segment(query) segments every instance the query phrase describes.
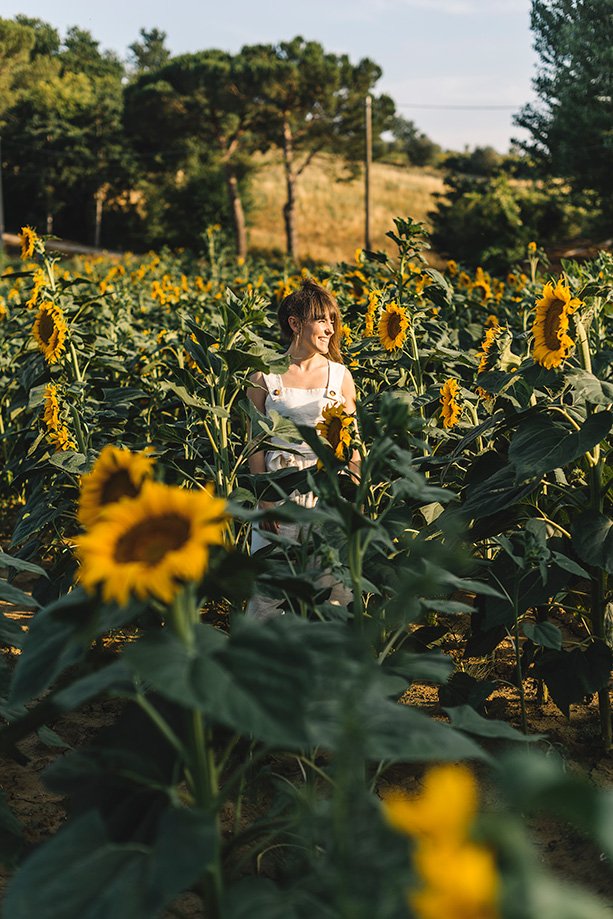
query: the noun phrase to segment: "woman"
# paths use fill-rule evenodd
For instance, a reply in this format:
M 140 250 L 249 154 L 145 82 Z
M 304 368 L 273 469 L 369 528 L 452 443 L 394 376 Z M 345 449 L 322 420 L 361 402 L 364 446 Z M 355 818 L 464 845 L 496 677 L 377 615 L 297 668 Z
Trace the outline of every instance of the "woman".
M 341 403 L 348 414 L 356 413 L 356 389 L 351 373 L 343 366 L 339 345 L 341 325 L 338 304 L 330 292 L 312 280 L 305 280 L 300 289 L 285 297 L 279 307 L 278 318 L 282 338 L 288 343 L 289 368 L 283 375 L 255 373 L 249 378 L 253 385 L 246 394 L 261 414 L 273 410 L 299 424 L 315 427 L 322 419 L 324 407 Z M 289 444 L 277 438 L 274 450 L 256 452 L 249 459 L 250 471 L 255 474 L 291 467 L 305 469 L 316 464 L 317 458 L 306 443 Z M 291 539 L 300 540 L 300 528 L 295 524 L 280 524 L 275 521 L 264 521 L 253 527 L 251 548 L 252 554 L 270 543 L 265 532 L 279 533 Z M 247 615 L 263 619 L 282 614 L 280 604 L 257 597 L 247 606 Z M 315 496 L 310 492 L 302 495 L 295 493 L 289 497 L 307 507 L 315 505 Z M 341 585 L 333 584 L 331 602 L 347 602 L 347 593 Z M 359 475 L 359 454 L 355 450 L 348 467 L 355 478 Z M 262 508 L 274 506 L 268 502 L 259 502 Z

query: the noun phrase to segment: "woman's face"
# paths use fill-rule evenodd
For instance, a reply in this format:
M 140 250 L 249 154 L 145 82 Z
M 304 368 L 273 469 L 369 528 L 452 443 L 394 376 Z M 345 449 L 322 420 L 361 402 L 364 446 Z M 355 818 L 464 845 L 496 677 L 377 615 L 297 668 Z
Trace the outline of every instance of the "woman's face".
M 334 324 L 331 316 L 327 312 L 313 319 L 300 322 L 296 319 L 296 327 L 295 331 L 297 332 L 296 342 L 301 348 L 327 355 L 331 338 L 334 333 Z

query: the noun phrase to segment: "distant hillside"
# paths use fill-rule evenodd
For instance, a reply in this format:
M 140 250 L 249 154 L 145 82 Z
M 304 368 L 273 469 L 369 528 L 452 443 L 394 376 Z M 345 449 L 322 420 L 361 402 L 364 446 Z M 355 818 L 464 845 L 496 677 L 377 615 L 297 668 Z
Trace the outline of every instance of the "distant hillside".
M 355 249 L 364 245 L 364 183 L 363 175 L 351 181 L 339 181 L 345 174 L 341 161 L 330 156 L 321 154 L 308 166 L 299 182 L 296 220 L 299 258 L 311 257 L 323 261 L 353 260 Z M 386 231 L 393 228 L 392 220 L 396 216 L 410 217 L 428 223 L 426 214 L 434 205 L 433 193 L 444 191 L 442 174 L 431 169 L 407 168 L 376 163 L 372 167 L 371 194 L 371 243 L 373 248 L 393 252 L 395 247 L 385 236 Z M 248 218 L 250 250 L 259 252 L 286 251 L 282 209 L 285 198 L 285 185 L 281 156 L 263 156 L 251 182 L 251 206 Z

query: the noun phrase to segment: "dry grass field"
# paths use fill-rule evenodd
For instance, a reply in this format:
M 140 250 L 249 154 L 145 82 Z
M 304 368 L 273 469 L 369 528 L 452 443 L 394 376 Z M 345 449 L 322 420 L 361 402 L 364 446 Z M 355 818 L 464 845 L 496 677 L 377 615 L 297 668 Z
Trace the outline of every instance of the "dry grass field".
M 364 174 L 348 181 L 341 161 L 331 156 L 321 154 L 308 166 L 298 182 L 296 223 L 299 259 L 312 258 L 318 261 L 353 261 L 355 249 L 364 244 Z M 372 167 L 371 194 L 371 246 L 392 253 L 396 247 L 385 236 L 386 231 L 393 228 L 393 218 L 399 215 L 428 223 L 427 214 L 434 204 L 433 194 L 444 191 L 442 175 L 433 170 L 376 163 Z M 282 209 L 285 199 L 285 184 L 281 155 L 261 157 L 252 181 L 251 206 L 248 218 L 250 251 L 264 254 L 286 251 Z

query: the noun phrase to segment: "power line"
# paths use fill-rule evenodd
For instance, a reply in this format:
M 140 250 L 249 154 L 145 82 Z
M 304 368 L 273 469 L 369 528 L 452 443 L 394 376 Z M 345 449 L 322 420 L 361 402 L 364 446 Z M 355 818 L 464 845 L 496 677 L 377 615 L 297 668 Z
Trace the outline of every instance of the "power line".
M 438 109 L 441 110 L 513 110 L 515 111 L 522 107 L 523 103 L 516 105 L 499 105 L 495 104 L 489 105 L 456 104 L 402 103 L 397 102 L 396 106 L 400 108 Z

